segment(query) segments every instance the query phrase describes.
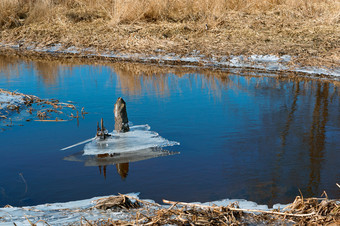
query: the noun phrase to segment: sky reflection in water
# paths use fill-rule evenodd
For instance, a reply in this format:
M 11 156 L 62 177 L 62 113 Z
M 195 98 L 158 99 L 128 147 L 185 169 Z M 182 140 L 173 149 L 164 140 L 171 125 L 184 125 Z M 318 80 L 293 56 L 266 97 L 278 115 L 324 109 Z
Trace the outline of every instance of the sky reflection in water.
M 135 64 L 82 65 L 77 63 L 66 65 L 58 62 L 30 61 L 0 57 L 0 88 L 34 95 L 44 98 L 56 98 L 64 102 L 70 100 L 80 107 L 84 107 L 89 114 L 77 124 L 76 120 L 56 123 L 36 122 L 22 122 L 23 126 L 13 126 L 0 133 L 0 205 L 30 205 L 51 202 L 69 201 L 103 195 L 133 192 L 141 192 L 141 197 L 153 199 L 159 202 L 163 199 L 187 201 L 209 201 L 227 198 L 240 198 L 267 204 L 291 202 L 300 190 L 306 196 L 320 196 L 324 189 L 331 198 L 339 197 L 339 190 L 335 184 L 340 177 L 339 165 L 340 153 L 340 105 L 338 84 L 300 79 L 279 79 L 275 77 L 254 77 L 247 75 L 253 72 L 237 74 L 198 70 L 187 68 L 174 68 Z M 129 119 L 134 125 L 149 124 L 152 129 L 167 139 L 180 142 L 180 146 L 165 148 L 181 154 L 160 157 L 121 165 L 105 165 L 105 178 L 103 174 L 104 166 L 86 166 L 83 162 L 62 160 L 67 156 L 74 155 L 83 150 L 84 145 L 62 152 L 60 149 L 94 136 L 97 123 L 103 116 L 106 128 L 112 131 L 114 127 L 113 104 L 120 95 L 126 100 Z

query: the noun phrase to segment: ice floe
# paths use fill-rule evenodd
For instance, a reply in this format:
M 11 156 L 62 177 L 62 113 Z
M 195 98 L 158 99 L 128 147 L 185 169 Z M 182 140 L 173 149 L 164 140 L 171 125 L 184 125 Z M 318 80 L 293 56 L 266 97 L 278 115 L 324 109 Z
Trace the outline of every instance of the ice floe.
M 84 150 L 84 155 L 112 154 L 117 154 L 137 151 L 155 147 L 163 147 L 170 146 L 179 145 L 179 143 L 174 141 L 170 141 L 162 137 L 157 133 L 153 131 L 150 131 L 150 125 L 138 125 L 136 126 L 131 126 L 129 132 L 123 133 L 118 133 L 115 131 L 112 132 L 110 137 L 104 140 L 95 139 L 85 145 Z

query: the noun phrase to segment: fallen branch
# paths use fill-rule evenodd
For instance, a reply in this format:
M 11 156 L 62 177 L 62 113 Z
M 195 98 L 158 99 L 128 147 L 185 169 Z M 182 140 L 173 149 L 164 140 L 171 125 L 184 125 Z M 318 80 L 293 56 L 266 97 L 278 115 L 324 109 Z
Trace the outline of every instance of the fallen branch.
M 231 207 L 226 207 L 229 209 L 233 211 L 248 212 L 253 212 L 269 214 L 281 215 L 285 216 L 302 217 L 307 217 L 315 215 L 315 212 L 310 213 L 306 214 L 295 214 L 279 212 L 269 211 L 260 210 L 248 209 L 235 208 Z M 167 204 L 176 204 L 186 206 L 203 208 L 210 209 L 219 209 L 222 207 L 216 206 L 211 206 L 199 204 L 195 204 L 182 202 L 177 202 L 166 200 L 163 199 L 163 202 Z

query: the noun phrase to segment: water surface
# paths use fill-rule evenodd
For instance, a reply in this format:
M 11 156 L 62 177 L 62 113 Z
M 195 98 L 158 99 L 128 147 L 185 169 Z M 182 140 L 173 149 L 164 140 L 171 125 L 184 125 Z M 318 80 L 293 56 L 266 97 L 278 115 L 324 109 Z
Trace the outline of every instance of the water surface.
M 7 204 L 18 206 L 67 201 L 120 193 L 141 192 L 141 198 L 153 199 L 160 203 L 162 199 L 186 201 L 210 201 L 228 198 L 242 198 L 262 204 L 291 203 L 300 190 L 305 197 L 320 196 L 324 189 L 331 198 L 339 198 L 339 190 L 335 184 L 340 178 L 339 162 L 340 156 L 340 102 L 338 85 L 332 82 L 301 79 L 279 78 L 275 75 L 255 76 L 257 71 L 241 72 L 222 72 L 184 68 L 161 67 L 156 65 L 128 64 L 106 64 L 88 65 L 84 64 L 21 60 L 16 58 L 0 57 L 0 87 L 6 89 L 45 98 L 56 98 L 63 102 L 72 101 L 80 108 L 84 107 L 89 114 L 83 119 L 66 122 L 22 122 L 23 126 L 13 126 L 0 133 L 0 207 Z M 84 145 L 65 151 L 60 149 L 94 136 L 97 123 L 103 117 L 108 130 L 114 130 L 113 104 L 118 97 L 123 97 L 127 103 L 128 119 L 135 125 L 149 124 L 152 130 L 169 140 L 180 142 L 180 146 L 165 148 L 181 154 L 159 157 L 136 162 L 99 166 L 86 166 L 84 162 L 67 161 L 63 160 L 66 156 L 82 152 Z

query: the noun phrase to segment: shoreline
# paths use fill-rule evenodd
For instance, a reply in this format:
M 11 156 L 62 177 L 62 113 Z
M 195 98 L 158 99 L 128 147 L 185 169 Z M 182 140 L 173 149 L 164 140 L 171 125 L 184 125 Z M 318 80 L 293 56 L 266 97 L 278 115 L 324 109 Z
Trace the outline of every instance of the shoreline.
M 119 61 L 191 66 L 225 70 L 232 68 L 254 69 L 272 72 L 294 73 L 305 76 L 317 77 L 324 76 L 340 77 L 340 25 L 339 14 L 340 4 L 336 1 L 317 0 L 313 1 L 293 1 L 289 0 L 279 1 L 238 1 L 202 0 L 164 1 L 160 2 L 154 0 L 138 1 L 104 0 L 96 1 L 80 0 L 76 2 L 60 1 L 44 1 L 22 0 L 16 1 L 4 0 L 0 15 L 0 48 L 18 49 L 17 54 L 32 55 L 44 54 L 44 57 L 91 59 L 105 61 Z
M 57 203 L 49 203 L 32 206 L 16 207 L 8 205 L 0 208 L 0 225 L 5 225 L 9 223 L 24 225 L 55 224 L 71 225 L 78 224 L 92 225 L 94 224 L 107 225 L 114 224 L 116 225 L 157 223 L 164 224 L 199 223 L 200 221 L 209 223 L 220 224 L 226 223 L 249 224 L 286 224 L 290 225 L 298 223 L 336 223 L 340 221 L 339 209 L 340 201 L 326 198 L 302 198 L 298 195 L 292 204 L 275 204 L 271 209 L 266 205 L 260 205 L 254 202 L 241 199 L 225 199 L 203 203 L 197 202 L 192 203 L 176 202 L 164 200 L 162 205 L 148 199 L 139 199 L 139 193 L 131 193 L 124 195 L 95 197 L 81 200 Z
M 62 59 L 71 60 L 71 59 L 86 60 L 86 63 L 111 62 L 154 64 L 161 66 L 171 66 L 190 67 L 200 69 L 228 71 L 236 70 L 247 71 L 257 71 L 260 73 L 276 73 L 284 76 L 284 74 L 314 79 L 326 79 L 336 81 L 340 81 L 340 66 L 335 68 L 322 67 L 300 66 L 294 64 L 294 57 L 287 55 L 279 57 L 271 55 L 231 56 L 216 57 L 212 56 L 208 57 L 198 51 L 185 55 L 178 55 L 174 53 L 168 53 L 163 51 L 153 54 L 131 53 L 123 53 L 106 50 L 100 51 L 88 48 L 83 49 L 74 47 L 65 48 L 62 44 L 40 47 L 30 45 L 23 47 L 19 45 L 11 44 L 5 44 L 0 42 L 0 54 L 4 56 L 12 56 L 27 57 L 33 59 L 39 59 L 58 60 Z

